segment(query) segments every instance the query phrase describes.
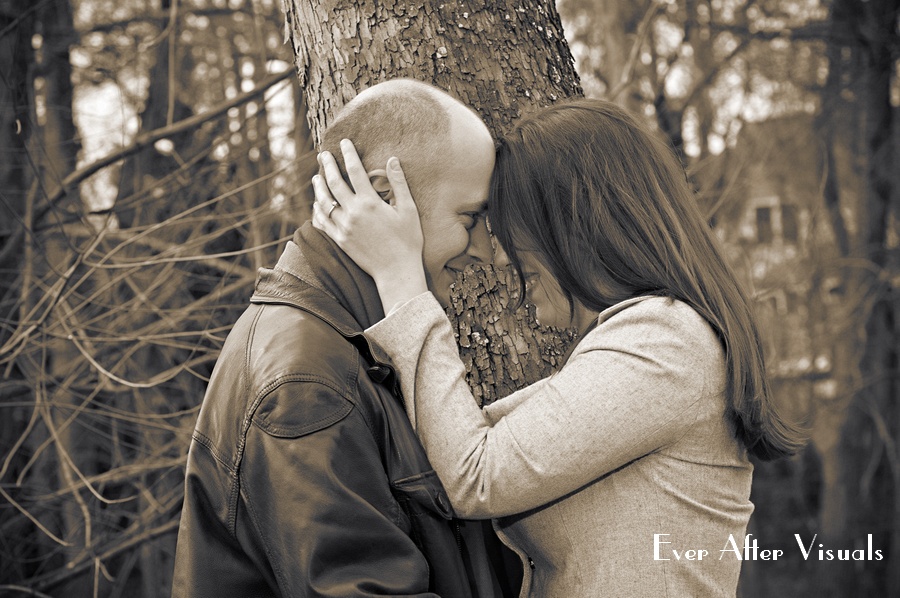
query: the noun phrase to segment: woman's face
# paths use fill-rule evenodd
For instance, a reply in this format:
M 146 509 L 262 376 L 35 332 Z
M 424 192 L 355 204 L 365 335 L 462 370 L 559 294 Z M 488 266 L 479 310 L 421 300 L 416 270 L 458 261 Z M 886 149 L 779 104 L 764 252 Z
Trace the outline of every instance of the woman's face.
M 526 301 L 535 306 L 535 314 L 539 324 L 561 328 L 575 327 L 580 333 L 584 333 L 597 318 L 598 313 L 583 306 L 578 300 L 574 300 L 574 314 L 570 309 L 569 304 L 556 279 L 533 251 L 520 251 L 519 257 L 525 282 Z

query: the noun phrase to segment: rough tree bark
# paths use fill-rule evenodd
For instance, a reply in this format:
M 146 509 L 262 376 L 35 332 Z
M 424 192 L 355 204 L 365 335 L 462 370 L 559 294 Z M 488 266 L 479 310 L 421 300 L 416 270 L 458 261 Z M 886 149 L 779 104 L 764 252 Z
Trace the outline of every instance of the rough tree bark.
M 442 1 L 416 5 L 397 2 L 283 0 L 287 35 L 295 52 L 297 70 L 309 110 L 309 122 L 316 146 L 335 113 L 360 90 L 389 78 L 410 77 L 436 84 L 479 112 L 495 136 L 503 133 L 522 113 L 567 97 L 581 95 L 579 81 L 554 3 L 536 0 L 489 2 Z M 475 395 L 484 405 L 548 374 L 558 363 L 572 336 L 572 332 L 538 329 L 524 312 L 513 314 L 503 309 L 511 297 L 506 285 L 507 273 L 487 267 L 472 269 L 458 282 L 450 315 L 456 322 L 464 359 Z

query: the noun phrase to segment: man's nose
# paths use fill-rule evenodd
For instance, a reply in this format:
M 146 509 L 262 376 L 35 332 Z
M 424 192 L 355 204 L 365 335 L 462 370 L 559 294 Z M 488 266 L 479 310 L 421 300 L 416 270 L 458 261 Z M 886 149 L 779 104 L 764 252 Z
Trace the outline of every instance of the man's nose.
M 466 254 L 471 260 L 480 263 L 488 263 L 492 261 L 493 253 L 489 234 L 484 217 L 479 217 L 469 232 L 470 236 Z

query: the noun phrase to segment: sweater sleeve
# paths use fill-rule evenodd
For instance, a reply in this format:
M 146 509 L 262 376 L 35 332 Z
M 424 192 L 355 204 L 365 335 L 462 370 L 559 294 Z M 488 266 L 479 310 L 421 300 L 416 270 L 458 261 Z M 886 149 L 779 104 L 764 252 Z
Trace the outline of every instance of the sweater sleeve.
M 704 399 L 721 401 L 724 384 L 724 356 L 714 333 L 702 318 L 686 304 L 663 298 L 650 298 L 616 311 L 581 340 L 563 370 L 481 410 L 470 393 L 449 322 L 433 296 L 427 293 L 414 298 L 367 331 L 367 335 L 389 353 L 398 370 L 408 413 L 458 515 L 468 518 L 500 517 L 530 510 L 568 494 L 614 470 L 681 438 L 695 419 L 697 403 Z

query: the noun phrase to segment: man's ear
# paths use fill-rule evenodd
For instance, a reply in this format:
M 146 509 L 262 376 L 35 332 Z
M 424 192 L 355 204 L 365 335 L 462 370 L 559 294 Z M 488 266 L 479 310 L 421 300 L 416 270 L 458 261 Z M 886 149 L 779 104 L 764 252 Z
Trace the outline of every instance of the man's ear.
M 385 202 L 392 203 L 394 199 L 394 194 L 385 170 L 383 169 L 378 169 L 367 172 L 369 179 L 374 189 Z

